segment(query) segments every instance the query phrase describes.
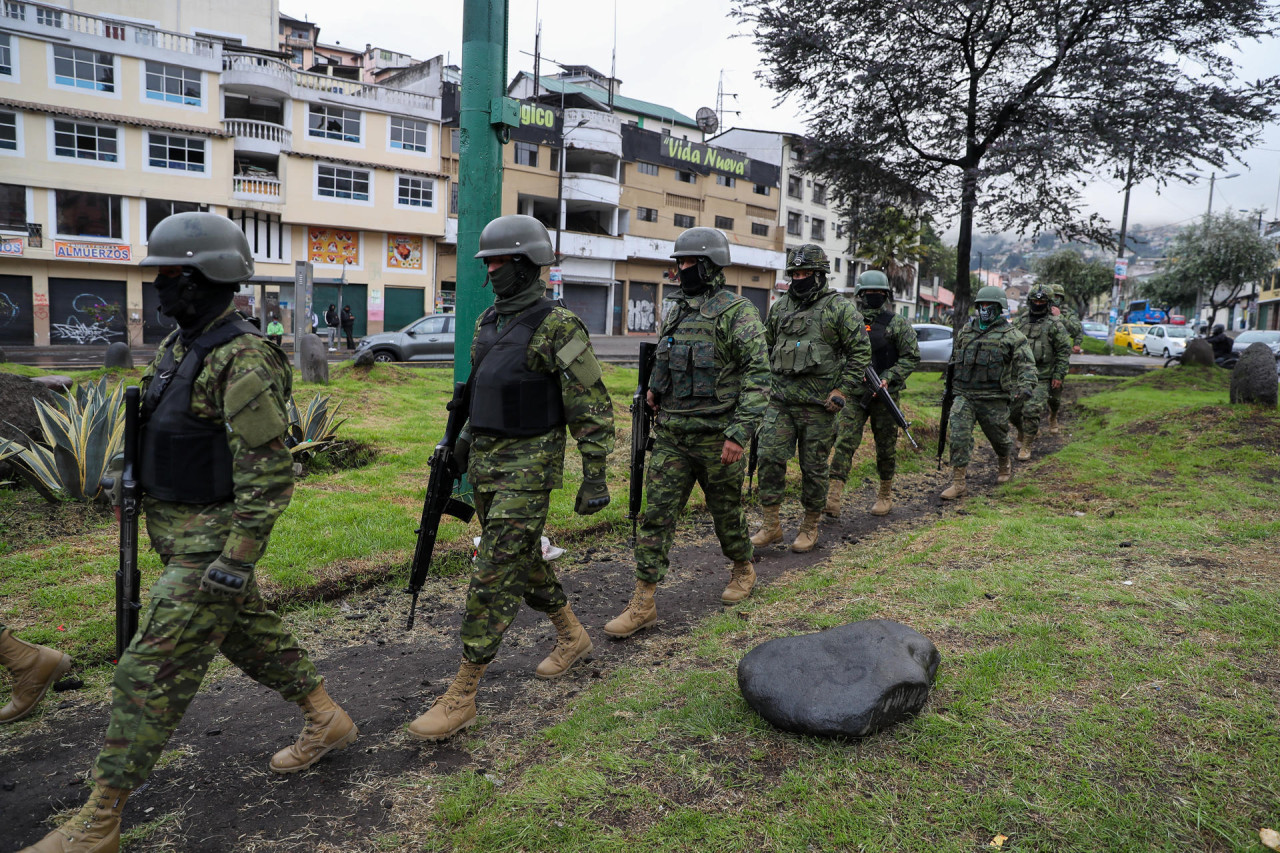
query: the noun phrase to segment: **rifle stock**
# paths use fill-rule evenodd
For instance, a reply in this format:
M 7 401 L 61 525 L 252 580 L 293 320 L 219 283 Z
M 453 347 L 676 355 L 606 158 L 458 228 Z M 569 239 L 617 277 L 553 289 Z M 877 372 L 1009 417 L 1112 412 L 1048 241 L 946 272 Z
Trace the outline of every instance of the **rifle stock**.
M 896 425 L 903 431 L 913 448 L 918 452 L 921 448 L 910 432 L 910 424 L 906 419 L 904 414 L 893 399 L 890 393 L 883 387 L 881 378 L 872 366 L 868 365 L 864 371 L 863 382 L 867 385 L 873 400 L 878 396 L 889 411 Z
M 417 600 L 430 569 L 440 521 L 443 515 L 450 515 L 468 524 L 475 512 L 472 506 L 452 496 L 465 473 L 456 471 L 454 458 L 457 439 L 467 418 L 468 408 L 468 384 L 455 382 L 454 394 L 449 407 L 449 415 L 444 436 L 437 445 L 429 462 L 430 474 L 420 522 L 416 532 L 418 536 L 411 565 L 410 580 L 405 592 L 412 596 L 406 630 L 412 630 L 415 621 Z
M 639 360 L 639 375 L 631 406 L 632 419 L 628 519 L 632 521 L 632 543 L 634 547 L 638 529 L 638 519 L 643 500 L 643 491 L 646 453 L 650 449 L 653 414 L 647 403 L 646 397 L 657 347 L 655 343 L 640 343 Z
M 140 607 L 140 572 L 137 565 L 140 487 L 137 477 L 137 462 L 139 438 L 140 389 L 132 385 L 125 392 L 125 426 L 123 442 L 123 467 L 120 475 L 121 487 L 119 549 L 119 561 L 115 579 L 116 617 L 116 662 L 120 660 L 137 630 Z M 104 485 L 110 488 L 113 484 L 104 480 Z
M 946 445 L 949 417 L 954 401 L 953 379 L 954 375 L 954 363 L 949 363 L 946 369 L 944 393 L 942 401 L 941 418 L 939 428 L 939 436 L 937 450 L 937 469 L 941 470 L 941 461 Z

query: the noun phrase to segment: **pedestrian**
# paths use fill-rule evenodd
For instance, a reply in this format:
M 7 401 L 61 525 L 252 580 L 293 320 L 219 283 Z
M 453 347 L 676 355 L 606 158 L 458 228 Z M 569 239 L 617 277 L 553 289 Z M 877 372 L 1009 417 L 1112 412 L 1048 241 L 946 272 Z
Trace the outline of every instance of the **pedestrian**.
M 1071 342 L 1064 324 L 1050 313 L 1052 299 L 1050 290 L 1038 284 L 1027 296 L 1027 311 L 1019 312 L 1012 325 L 1027 337 L 1035 362 L 1037 381 L 1031 397 L 1024 400 L 1015 400 L 1010 410 L 1010 423 L 1017 431 L 1018 461 L 1031 460 L 1031 449 L 1038 435 L 1039 423 L 1047 408 L 1050 392 L 1060 389 L 1069 369 Z
M 269 340 L 277 346 L 282 346 L 282 340 L 284 332 L 284 327 L 276 315 L 273 314 L 268 323 L 266 332 Z
M 326 331 L 328 342 L 328 351 L 332 352 L 336 351 L 339 330 L 341 325 L 341 319 L 336 304 L 331 303 L 326 310 L 324 317 L 326 325 Z
M 51 686 L 72 667 L 71 657 L 54 649 L 19 640 L 4 624 L 0 622 L 0 666 L 8 670 L 13 679 L 10 701 L 0 709 L 0 724 L 15 722 L 29 715 Z
M 121 812 L 131 793 L 145 782 L 219 650 L 246 674 L 300 706 L 306 723 L 299 740 L 271 758 L 270 770 L 289 774 L 309 768 L 329 751 L 350 745 L 359 734 L 350 717 L 331 700 L 309 656 L 261 597 L 254 575 L 274 525 L 293 492 L 292 458 L 284 442 L 292 373 L 285 355 L 235 312 L 231 297 L 255 268 L 246 235 L 223 215 L 192 212 L 166 217 L 153 231 L 142 267 L 153 269 L 160 310 L 179 324 L 163 342 L 143 376 L 139 473 L 148 535 L 163 564 L 134 637 L 116 666 L 107 738 L 93 768 L 94 788 L 85 807 L 28 851 L 115 851 L 119 844 Z M 237 729 L 252 729 L 250 721 L 239 719 Z
M 975 297 L 975 315 L 956 335 L 949 367 L 955 397 L 948 423 L 950 459 L 953 470 L 953 483 L 940 495 L 945 500 L 957 499 L 967 494 L 966 475 L 973 447 L 973 428 L 978 424 L 991 443 L 998 459 L 997 483 L 1006 483 L 1012 476 L 1012 439 L 1009 433 L 1009 407 L 1012 398 L 1030 398 L 1036 382 L 1035 364 L 1027 339 L 1004 318 L 1003 311 L 1007 310 L 1007 298 L 1001 287 L 983 286 Z
M 605 634 L 622 639 L 657 622 L 655 590 L 667 571 L 677 518 L 696 483 L 701 487 L 724 555 L 733 563 L 730 580 L 720 599 L 731 605 L 749 597 L 754 585 L 753 550 L 740 497 L 746 464 L 745 453 L 766 409 L 769 377 L 763 325 L 753 303 L 727 289 L 723 268 L 730 264 L 729 241 L 720 230 L 695 226 L 676 237 L 673 256 L 679 267 L 680 288 L 668 293 L 646 403 L 656 411 L 653 446 L 645 478 L 647 505 L 639 530 L 635 551 L 637 583 L 632 597 L 624 612 L 604 626 Z
M 352 351 L 356 348 L 353 339 L 353 332 L 355 321 L 350 305 L 344 305 L 340 319 L 341 327 L 346 339 L 346 344 L 348 351 Z
M 882 397 L 873 397 L 870 390 L 863 387 L 837 418 L 836 433 L 825 512 L 832 516 L 840 515 L 843 491 L 851 468 L 853 455 L 860 445 L 865 425 L 870 421 L 875 447 L 879 486 L 877 497 L 870 511 L 873 516 L 887 515 L 892 507 L 892 485 L 896 470 L 898 427 Z M 887 275 L 877 270 L 869 270 L 860 275 L 855 293 L 870 340 L 872 364 L 882 381 L 883 393 L 891 395 L 895 402 L 908 377 L 918 366 L 920 358 L 917 336 L 907 319 L 893 311 L 892 293 Z
M 546 298 L 540 269 L 554 262 L 555 254 L 545 226 L 528 215 L 506 215 L 491 221 L 481 233 L 476 257 L 486 264 L 496 303 L 479 317 L 473 341 L 469 417 L 458 442 L 459 466 L 472 483 L 482 533 L 468 592 L 461 632 L 463 658 L 455 679 L 427 712 L 409 724 L 409 735 L 418 740 L 441 741 L 475 722 L 478 684 L 524 599 L 531 608 L 547 614 L 557 632 L 557 646 L 535 669 L 537 678 L 557 679 L 593 650 L 592 641 L 574 614 L 552 566 L 543 557 L 541 541 L 552 491 L 562 487 L 567 428 L 582 455 L 583 478 L 574 507 L 581 516 L 597 513 L 611 502 L 606 483 L 606 459 L 614 444 L 613 407 L 585 325 L 561 303 Z
M 801 476 L 801 501 L 804 515 L 790 550 L 801 554 L 816 546 L 819 521 L 828 492 L 828 460 L 834 440 L 837 414 L 858 389 L 862 375 L 871 360 L 871 349 L 861 314 L 853 304 L 826 286 L 830 264 L 822 247 L 806 243 L 790 252 L 785 268 L 790 281 L 788 292 L 770 306 L 765 324 L 765 340 L 771 374 L 769 404 L 760 428 L 758 448 L 759 493 L 764 522 L 750 542 L 757 548 L 783 540 L 779 515 L 788 461 L 797 455 Z
M 1071 353 L 1081 354 L 1084 335 L 1082 323 L 1074 310 L 1068 308 L 1065 288 L 1059 284 L 1051 284 L 1049 288 L 1052 298 L 1052 314 L 1063 322 L 1071 343 Z M 1050 391 L 1048 402 L 1049 408 L 1049 431 L 1051 435 L 1058 435 L 1060 430 L 1059 421 L 1064 380 L 1057 388 Z

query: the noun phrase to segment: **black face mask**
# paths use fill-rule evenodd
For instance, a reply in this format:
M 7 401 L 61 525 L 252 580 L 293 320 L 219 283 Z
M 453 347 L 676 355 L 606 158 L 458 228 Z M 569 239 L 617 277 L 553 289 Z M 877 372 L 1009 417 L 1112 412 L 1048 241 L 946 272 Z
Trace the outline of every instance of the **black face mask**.
M 866 291 L 862 296 L 862 301 L 865 307 L 871 310 L 878 311 L 885 303 L 888 295 L 881 291 Z
M 202 330 L 227 308 L 235 289 L 236 285 L 217 285 L 208 281 L 196 270 L 184 267 L 179 275 L 171 276 L 156 276 L 155 285 L 161 312 L 175 320 L 183 332 L 183 339 L 188 340 Z
M 802 299 L 807 299 L 815 294 L 821 289 L 823 282 L 819 279 L 818 274 L 813 273 L 804 278 L 792 278 L 790 289 L 796 296 Z
M 529 286 L 536 278 L 540 268 L 532 265 L 521 257 L 517 257 L 507 262 L 488 274 L 488 281 L 492 284 L 495 295 L 500 298 L 508 298 L 521 292 Z
M 1031 317 L 1042 317 L 1048 314 L 1049 310 L 1049 303 L 1044 301 L 1032 301 L 1028 303 Z
M 154 282 L 159 302 L 159 309 L 161 313 L 180 322 L 179 315 L 185 312 L 189 307 L 199 283 L 184 269 L 180 274 L 168 276 L 157 276 Z
M 687 297 L 697 297 L 708 289 L 709 283 L 703 273 L 701 262 L 679 270 L 679 276 L 683 293 Z
M 1002 312 L 999 304 L 984 302 L 977 305 L 977 315 L 980 327 L 985 328 L 991 325 L 1000 317 Z

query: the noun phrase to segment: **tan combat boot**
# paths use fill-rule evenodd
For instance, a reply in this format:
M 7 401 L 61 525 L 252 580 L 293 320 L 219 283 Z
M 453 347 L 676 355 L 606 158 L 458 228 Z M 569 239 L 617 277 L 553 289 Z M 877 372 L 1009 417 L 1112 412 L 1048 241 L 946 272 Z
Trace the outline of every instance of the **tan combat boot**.
M 737 561 L 733 564 L 731 580 L 722 593 L 721 602 L 726 605 L 733 605 L 746 599 L 751 593 L 756 580 L 756 575 L 752 562 L 748 561 Z
M 551 653 L 538 664 L 535 673 L 536 677 L 543 679 L 553 679 L 564 675 L 576 662 L 589 656 L 594 647 L 592 642 L 586 631 L 567 603 L 561 608 L 547 614 L 557 631 L 557 644 Z
M 998 475 L 996 481 L 999 484 L 1007 483 L 1011 479 L 1012 473 L 1012 456 L 1005 456 L 1003 457 L 998 457 Z
M 132 790 L 107 787 L 99 783 L 94 788 L 84 807 L 73 817 L 33 846 L 25 848 L 21 853 L 115 853 L 119 850 L 121 813 Z
M 827 501 L 824 509 L 824 513 L 832 517 L 839 517 L 842 507 L 842 494 L 845 486 L 845 482 L 840 480 L 832 479 L 829 482 Z
M 68 655 L 53 649 L 25 642 L 17 638 L 7 629 L 0 633 L 0 665 L 9 670 L 13 676 L 12 694 L 9 703 L 0 709 L 0 723 L 14 722 L 25 717 L 33 711 L 39 701 L 53 684 L 71 668 L 72 662 Z
M 1058 416 L 1056 412 L 1050 411 L 1049 418 L 1049 432 L 1051 435 L 1055 435 L 1059 434 L 1059 427 Z
M 607 635 L 619 639 L 629 637 L 638 631 L 657 622 L 657 613 L 654 598 L 657 584 L 643 581 L 637 579 L 635 591 L 629 603 L 620 615 L 606 624 L 603 629 Z
M 881 479 L 877 499 L 870 511 L 871 515 L 882 516 L 889 514 L 892 507 L 892 479 L 882 480 Z
M 1034 437 L 1024 441 L 1020 446 L 1020 448 L 1017 454 L 1017 459 L 1020 461 L 1030 461 L 1032 454 L 1031 449 L 1035 439 Z
M 943 500 L 953 500 L 958 499 L 967 495 L 967 487 L 966 482 L 967 466 L 961 466 L 953 469 L 953 481 L 952 485 L 942 492 L 940 496 Z
M 349 715 L 329 697 L 322 684 L 297 703 L 303 712 L 305 721 L 304 728 L 297 742 L 273 755 L 269 768 L 276 773 L 287 774 L 299 772 L 310 767 L 331 751 L 348 746 L 357 739 L 359 732 Z
M 752 546 L 761 547 L 781 541 L 783 537 L 783 533 L 781 529 L 779 515 L 780 505 L 762 506 L 763 524 L 761 528 L 751 539 Z
M 414 720 L 408 727 L 408 733 L 411 738 L 424 741 L 438 741 L 446 739 L 474 723 L 477 716 L 475 701 L 479 682 L 488 664 L 474 664 L 464 659 L 456 676 L 446 692 L 435 701 L 427 713 Z
M 797 553 L 807 553 L 815 547 L 818 537 L 818 526 L 820 513 L 806 511 L 797 534 L 790 547 L 791 551 Z

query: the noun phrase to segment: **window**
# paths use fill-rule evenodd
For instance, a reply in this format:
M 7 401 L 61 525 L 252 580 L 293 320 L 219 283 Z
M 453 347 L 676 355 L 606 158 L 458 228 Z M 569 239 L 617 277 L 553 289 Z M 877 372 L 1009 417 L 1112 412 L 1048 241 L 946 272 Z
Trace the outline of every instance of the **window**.
M 291 238 L 291 226 L 284 225 L 279 215 L 261 211 L 240 209 L 229 211 L 228 217 L 240 227 L 248 239 L 252 255 L 255 260 L 271 262 L 288 262 L 290 258 L 289 250 Z
M 113 127 L 64 121 L 54 121 L 54 152 L 56 156 L 78 159 L 86 159 L 107 162 L 118 162 L 117 129 Z
M 433 334 L 444 334 L 447 330 L 447 322 L 449 318 L 437 316 L 423 319 L 414 325 L 410 331 L 410 334 L 424 335 Z
M 460 153 L 460 128 L 450 128 L 450 151 L 454 154 Z
M 833 260 L 834 266 L 834 272 L 839 273 L 841 270 L 841 258 L 837 257 Z
M 690 228 L 695 227 L 696 223 L 695 217 L 683 214 L 674 214 L 674 223 L 676 227 L 683 228 Z
M 0 75 L 7 76 L 13 76 L 11 39 L 10 34 L 0 33 Z
M 57 233 L 69 236 L 83 236 L 122 239 L 121 197 L 117 196 L 86 192 L 58 190 L 55 195 Z
M 450 213 L 456 215 L 458 214 L 458 207 L 459 185 L 457 182 L 452 182 L 450 186 Z
M 397 204 L 402 206 L 434 208 L 434 183 L 433 179 L 405 176 L 399 176 L 397 183 Z
M 25 8 L 24 4 L 15 0 L 5 0 L 4 5 L 4 17 L 10 19 L 25 20 Z
M 825 220 L 814 217 L 811 222 L 811 239 L 818 240 L 825 240 Z
M 359 111 L 326 106 L 311 105 L 309 116 L 309 136 L 356 143 L 361 142 L 361 115 Z
M 802 236 L 802 225 L 801 214 L 794 212 L 787 212 L 787 223 L 786 230 L 788 235 L 797 237 Z
M 826 188 L 824 184 L 815 182 L 813 185 L 813 195 L 812 200 L 815 204 L 826 205 Z
M 716 174 L 716 183 L 721 186 L 732 187 L 736 186 L 736 178 L 732 176 L 720 174 Z
M 159 62 L 146 61 L 146 97 L 171 103 L 200 106 L 202 102 L 202 83 L 200 71 Z
M 424 122 L 406 118 L 392 117 L 390 121 L 390 148 L 426 153 L 428 149 L 427 144 L 428 125 Z
M 17 120 L 16 113 L 4 111 L 0 111 L 0 150 L 18 151 Z
M 205 140 L 201 138 L 153 133 L 148 134 L 149 163 L 152 167 L 194 172 L 205 172 Z
M 733 218 L 721 216 L 715 216 L 714 221 L 715 227 L 724 230 L 732 230 L 734 226 L 734 222 Z
M 538 163 L 538 145 L 521 142 L 516 142 L 514 148 L 515 164 L 533 167 L 537 167 Z
M 658 222 L 658 210 L 656 209 L 644 207 L 637 207 L 637 219 L 641 221 L 652 222 Z
M 677 170 L 676 175 L 676 179 L 681 182 L 692 184 L 696 183 L 697 176 L 691 172 Z
M 317 195 L 324 197 L 365 201 L 369 201 L 370 171 L 335 166 L 317 165 Z
M 40 7 L 37 7 L 37 23 L 53 27 L 61 28 L 63 26 L 62 19 L 62 11 Z
M 191 202 L 185 202 L 154 199 L 147 199 L 145 203 L 146 207 L 146 234 L 148 241 L 152 232 L 162 219 L 174 214 L 181 213 L 207 211 L 207 205 Z
M 770 195 L 770 187 L 763 184 L 753 184 L 753 193 L 766 196 Z
M 769 226 L 764 223 L 752 223 L 751 230 L 752 235 L 756 236 L 769 237 Z
M 26 231 L 27 214 L 26 205 L 26 186 L 0 184 L 0 229 Z
M 54 45 L 54 81 L 59 85 L 90 89 L 103 92 L 114 92 L 114 56 L 108 53 L 104 53 L 62 45 Z M 39 12 L 47 11 L 40 7 Z
M 789 176 L 787 182 L 787 195 L 792 198 L 803 199 L 803 184 L 802 179 L 798 176 Z
M 658 176 L 660 171 L 659 166 L 645 162 L 637 162 L 636 164 L 638 172 L 645 175 Z

